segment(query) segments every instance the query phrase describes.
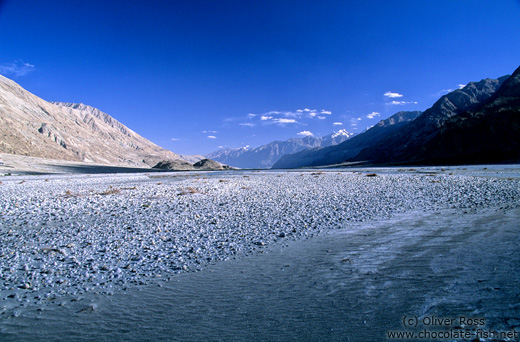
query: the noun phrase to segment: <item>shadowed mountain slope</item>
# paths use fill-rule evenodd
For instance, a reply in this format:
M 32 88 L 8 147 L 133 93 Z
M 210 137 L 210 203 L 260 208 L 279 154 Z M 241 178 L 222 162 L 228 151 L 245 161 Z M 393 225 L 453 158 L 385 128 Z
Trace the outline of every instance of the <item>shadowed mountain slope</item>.
M 520 68 L 518 68 L 486 102 L 480 107 L 453 117 L 445 121 L 437 135 L 421 147 L 416 154 L 409 156 L 412 161 L 423 164 L 463 164 L 486 163 L 520 162 Z
M 485 79 L 478 82 L 472 82 L 464 87 L 443 96 L 430 108 L 416 118 L 407 121 L 403 120 L 400 126 L 394 126 L 390 130 L 376 132 L 377 126 L 352 139 L 332 148 L 317 149 L 286 156 L 273 166 L 277 168 L 287 168 L 330 165 L 349 162 L 368 165 L 387 164 L 440 164 L 447 163 L 452 164 L 513 161 L 518 159 L 518 95 L 518 69 L 512 77 L 504 76 L 498 79 Z M 380 124 L 385 125 L 383 120 Z
M 408 163 L 416 161 L 423 148 L 423 146 L 436 136 L 448 120 L 465 112 L 476 109 L 483 105 L 498 90 L 502 84 L 509 76 L 505 76 L 498 79 L 485 79 L 478 82 L 471 82 L 463 88 L 454 91 L 441 97 L 432 107 L 428 109 L 414 121 L 389 135 L 376 144 L 363 149 L 352 161 L 366 161 L 370 163 L 377 164 L 387 163 L 391 164 Z M 459 139 L 464 139 L 463 135 Z

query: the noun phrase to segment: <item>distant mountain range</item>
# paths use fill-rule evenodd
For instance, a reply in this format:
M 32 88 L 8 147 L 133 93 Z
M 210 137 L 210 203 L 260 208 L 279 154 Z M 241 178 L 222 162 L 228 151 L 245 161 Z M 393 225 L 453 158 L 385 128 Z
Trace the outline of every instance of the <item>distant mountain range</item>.
M 231 166 L 242 168 L 249 168 L 253 169 L 262 168 L 270 168 L 284 155 L 295 153 L 307 149 L 323 147 L 339 144 L 351 138 L 354 134 L 350 133 L 343 129 L 322 137 L 318 137 L 308 136 L 300 138 L 292 138 L 285 141 L 274 141 L 256 148 L 243 147 L 234 149 L 232 148 L 221 149 L 206 155 L 206 157 Z
M 417 118 L 423 112 L 417 111 L 413 111 L 407 112 L 403 111 L 395 114 L 386 120 L 382 120 L 377 124 L 366 131 L 356 136 L 337 145 L 321 148 L 304 150 L 298 153 L 285 155 L 274 164 L 272 168 L 293 168 L 325 165 L 338 164 L 356 156 L 362 149 L 375 144 L 385 137 Z
M 130 129 L 109 115 L 93 107 L 82 104 L 58 102 L 47 102 L 25 90 L 13 81 L 0 75 L 0 152 L 43 158 L 94 163 L 116 166 L 149 167 L 156 166 L 167 169 L 226 169 L 225 166 L 202 159 L 209 158 L 228 165 L 241 168 L 288 168 L 313 167 L 344 164 L 373 165 L 434 164 L 462 164 L 520 162 L 520 67 L 510 76 L 474 82 L 443 96 L 430 108 L 423 112 L 399 112 L 362 133 L 357 135 L 341 130 L 323 137 L 309 136 L 274 142 L 255 148 L 222 149 L 205 156 L 183 156 L 161 148 Z
M 181 156 L 158 146 L 136 133 L 107 114 L 95 108 L 82 104 L 65 103 L 59 102 L 52 103 L 45 101 L 25 90 L 13 81 L 0 75 L 0 152 L 52 159 L 98 163 L 118 166 L 151 167 L 163 160 L 182 160 Z
M 343 143 L 333 147 L 310 150 L 284 156 L 272 168 L 289 168 L 330 165 L 344 163 L 358 163 L 362 165 L 431 164 L 458 164 L 516 162 L 520 161 L 520 67 L 510 76 L 505 76 L 498 79 L 485 79 L 479 82 L 472 82 L 462 88 L 443 96 L 430 108 L 422 113 L 418 112 L 400 112 L 363 133 Z M 394 120 L 393 126 L 387 120 Z

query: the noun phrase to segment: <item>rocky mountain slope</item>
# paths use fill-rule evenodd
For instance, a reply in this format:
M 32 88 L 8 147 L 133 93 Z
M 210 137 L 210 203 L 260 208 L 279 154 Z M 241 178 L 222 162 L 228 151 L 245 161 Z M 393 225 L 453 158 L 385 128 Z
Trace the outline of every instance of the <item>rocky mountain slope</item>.
M 390 134 L 376 144 L 366 148 L 359 153 L 353 160 L 360 161 L 367 161 L 371 163 L 404 163 L 413 161 L 422 148 L 422 146 L 435 137 L 447 120 L 463 113 L 477 108 L 487 101 L 500 87 L 509 76 L 505 76 L 498 79 L 485 79 L 478 82 L 471 82 L 464 87 L 441 97 L 432 107 L 428 109 L 419 117 L 408 125 Z
M 295 153 L 307 149 L 328 146 L 338 144 L 351 138 L 354 134 L 350 133 L 345 130 L 332 133 L 323 137 L 318 137 L 308 136 L 301 138 L 292 138 L 285 141 L 274 141 L 256 148 L 223 149 L 209 154 L 205 157 L 210 158 L 225 164 L 242 168 L 269 168 L 283 156 L 289 154 Z
M 375 144 L 388 135 L 414 120 L 423 112 L 417 111 L 403 111 L 395 114 L 389 118 L 381 121 L 377 124 L 366 131 L 356 136 L 337 145 L 321 148 L 305 150 L 294 154 L 289 154 L 282 157 L 273 166 L 273 168 L 293 168 L 315 166 L 338 164 L 356 156 L 362 149 Z
M 462 88 L 443 96 L 431 107 L 415 119 L 385 131 L 381 130 L 376 135 L 377 125 L 364 133 L 335 147 L 302 152 L 298 154 L 285 156 L 272 167 L 277 168 L 287 168 L 328 165 L 349 162 L 361 163 L 366 165 L 387 164 L 449 163 L 453 164 L 482 162 L 486 160 L 490 162 L 497 162 L 515 159 L 515 149 L 518 144 L 517 131 L 515 102 L 518 94 L 514 77 L 509 80 L 509 75 L 496 79 L 485 79 L 478 82 L 472 82 Z
M 161 160 L 172 160 L 181 159 L 179 155 L 158 146 L 133 131 L 107 114 L 95 108 L 82 104 L 63 103 L 59 102 L 53 103 L 47 102 L 25 90 L 13 81 L 0 75 L 0 152 L 51 159 L 98 163 L 117 166 L 151 167 Z
M 409 161 L 422 164 L 459 164 L 520 162 L 520 68 L 518 68 L 487 101 L 478 107 L 446 120 L 440 128 L 437 135 L 419 148 L 414 154 L 410 153 Z

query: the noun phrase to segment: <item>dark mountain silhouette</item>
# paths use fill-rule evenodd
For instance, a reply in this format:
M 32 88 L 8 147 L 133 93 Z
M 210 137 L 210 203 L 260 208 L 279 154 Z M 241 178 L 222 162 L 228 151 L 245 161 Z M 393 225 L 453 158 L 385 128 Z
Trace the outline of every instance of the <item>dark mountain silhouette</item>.
M 343 163 L 357 163 L 363 165 L 432 164 L 459 164 L 512 162 L 520 160 L 520 121 L 520 74 L 519 68 L 511 76 L 504 76 L 497 79 L 485 79 L 478 82 L 472 82 L 462 88 L 443 96 L 430 108 L 415 119 L 404 123 L 392 130 L 382 131 L 372 138 L 374 128 L 350 140 L 331 148 L 309 150 L 283 157 L 273 167 L 284 168 L 327 165 Z
M 483 105 L 499 88 L 502 84 L 509 76 L 505 76 L 498 79 L 485 79 L 478 82 L 471 82 L 463 88 L 454 91 L 441 97 L 437 102 L 414 121 L 389 135 L 376 144 L 364 149 L 354 158 L 350 161 L 362 161 L 374 164 L 382 164 L 387 163 L 391 164 L 408 163 L 416 161 L 425 144 L 435 137 L 449 119 L 468 111 L 476 109 Z
M 486 102 L 479 107 L 446 120 L 435 137 L 420 147 L 415 154 L 410 155 L 409 161 L 424 164 L 464 164 L 487 163 L 520 162 L 520 68 L 518 68 Z

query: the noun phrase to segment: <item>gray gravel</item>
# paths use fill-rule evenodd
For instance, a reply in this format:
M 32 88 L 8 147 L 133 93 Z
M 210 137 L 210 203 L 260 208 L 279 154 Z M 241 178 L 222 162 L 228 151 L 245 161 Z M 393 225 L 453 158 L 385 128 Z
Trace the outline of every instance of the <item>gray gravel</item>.
M 265 251 L 268 246 L 289 240 L 310 237 L 324 230 L 347 227 L 351 223 L 389 217 L 398 212 L 452 208 L 468 212 L 491 207 L 503 210 L 520 205 L 520 184 L 518 180 L 456 176 L 447 173 L 429 174 L 379 174 L 370 177 L 365 173 L 329 171 L 319 172 L 290 172 L 179 173 L 151 174 L 24 176 L 0 177 L 0 314 L 16 307 L 60 301 L 60 298 L 78 298 L 87 293 L 112 294 L 132 286 L 148 284 L 170 279 L 180 272 L 197 271 L 216 261 Z

